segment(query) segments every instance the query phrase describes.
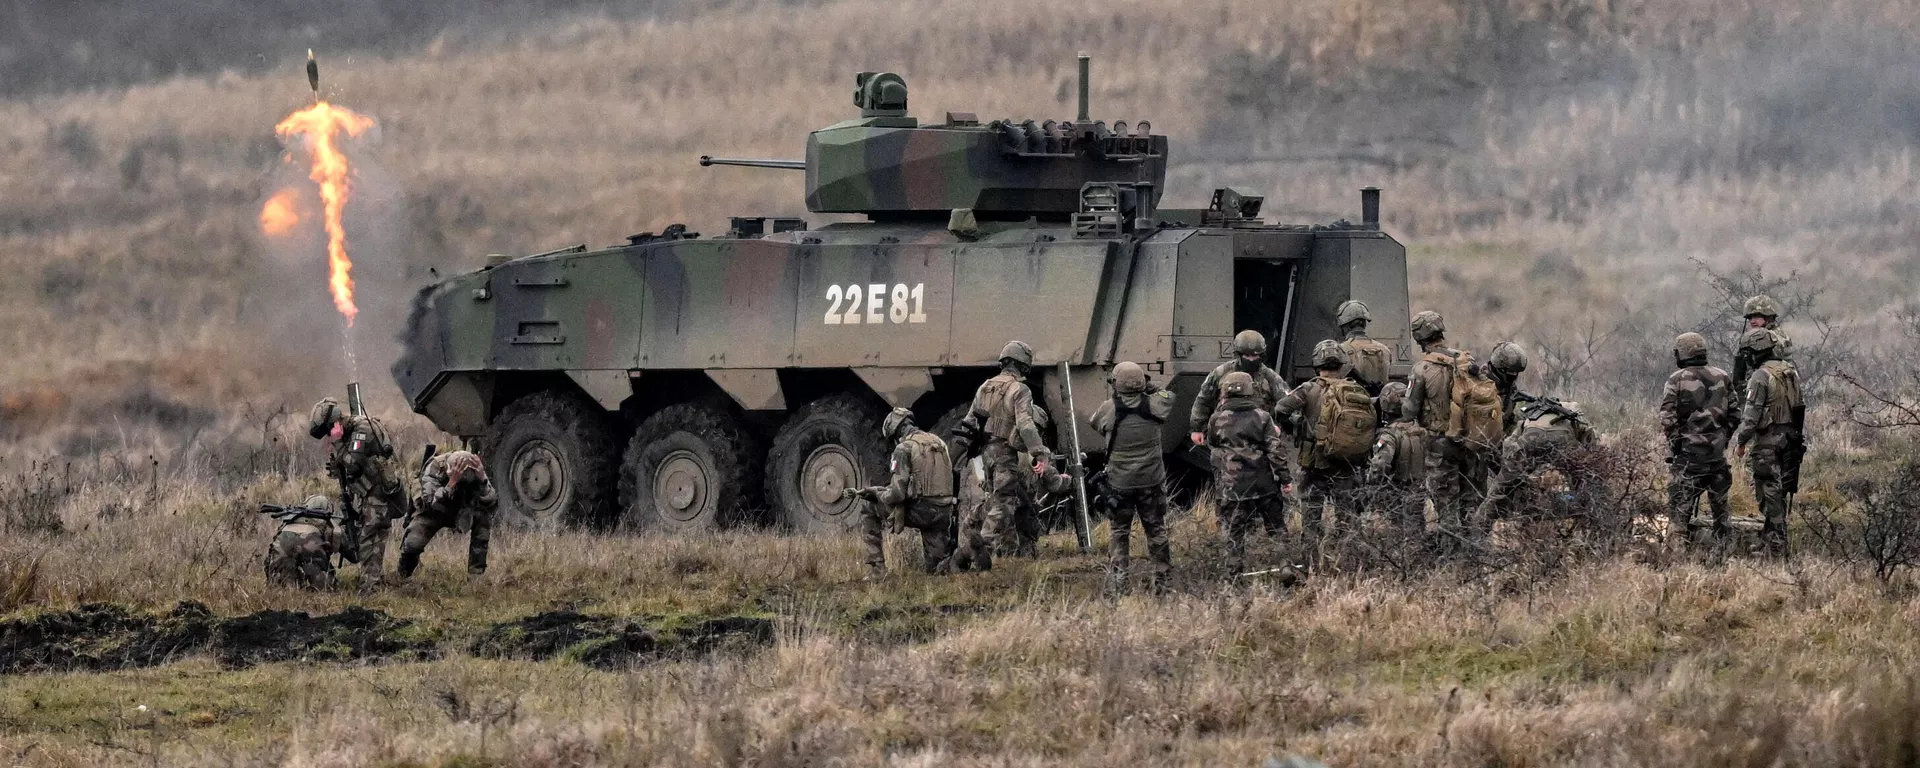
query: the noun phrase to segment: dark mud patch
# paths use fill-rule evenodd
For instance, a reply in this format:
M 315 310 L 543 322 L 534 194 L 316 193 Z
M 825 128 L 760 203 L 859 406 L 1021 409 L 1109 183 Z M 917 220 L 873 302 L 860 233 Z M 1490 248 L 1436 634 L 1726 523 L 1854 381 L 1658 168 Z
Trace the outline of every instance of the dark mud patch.
M 210 649 L 221 663 L 231 667 L 244 667 L 262 663 L 296 660 L 327 661 L 348 661 L 361 659 L 422 660 L 437 658 L 433 633 L 419 629 L 412 622 L 391 617 L 383 612 L 353 606 L 337 614 L 313 616 L 306 613 L 270 610 L 218 622 Z
M 902 645 L 928 642 L 960 621 L 994 611 L 990 606 L 967 604 L 935 604 L 931 605 L 884 605 L 871 608 L 853 618 L 848 628 L 857 637 L 866 642 L 884 645 Z
M 468 651 L 482 658 L 571 661 L 603 669 L 620 668 L 663 658 L 701 655 L 730 648 L 751 648 L 769 645 L 773 638 L 773 622 L 769 618 L 736 616 L 681 620 L 664 618 L 638 619 L 592 616 L 569 610 L 548 612 L 494 625 L 472 643 Z
M 121 606 L 109 604 L 87 604 L 70 611 L 49 613 L 0 622 L 0 675 L 45 671 L 90 671 L 151 666 L 196 653 L 208 644 L 218 619 L 202 604 L 185 601 L 164 615 L 136 614 Z

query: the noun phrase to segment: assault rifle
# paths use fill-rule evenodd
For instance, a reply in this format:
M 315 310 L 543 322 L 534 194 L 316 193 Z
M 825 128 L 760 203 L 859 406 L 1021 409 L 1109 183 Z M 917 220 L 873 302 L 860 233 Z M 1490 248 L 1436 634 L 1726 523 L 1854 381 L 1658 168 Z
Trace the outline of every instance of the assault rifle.
M 288 522 L 300 519 L 307 519 L 319 521 L 332 522 L 335 518 L 325 510 L 289 505 L 266 504 L 262 503 L 257 513 L 264 514 L 282 522 Z
M 1559 399 L 1549 396 L 1538 396 L 1516 391 L 1513 399 L 1518 403 L 1524 403 L 1529 406 L 1529 410 L 1538 411 L 1544 411 L 1568 419 L 1584 420 L 1585 416 L 1580 412 L 1565 406 Z

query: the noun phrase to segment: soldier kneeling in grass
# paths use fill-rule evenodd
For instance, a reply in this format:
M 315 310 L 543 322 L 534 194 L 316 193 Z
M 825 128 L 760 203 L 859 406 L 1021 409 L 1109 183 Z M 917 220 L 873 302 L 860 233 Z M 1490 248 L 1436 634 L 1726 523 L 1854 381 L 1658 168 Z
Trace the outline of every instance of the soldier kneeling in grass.
M 434 536 L 446 527 L 469 531 L 468 574 L 477 576 L 486 572 L 492 516 L 497 506 L 497 495 L 486 474 L 483 461 L 475 454 L 461 449 L 430 458 L 421 476 L 420 493 L 413 506 L 414 512 L 406 525 L 398 569 L 400 578 L 409 578 L 419 565 L 421 555 Z
M 333 559 L 335 554 L 345 549 L 343 538 L 331 515 L 329 499 L 321 495 L 313 495 L 297 508 L 264 504 L 260 512 L 272 516 L 280 522 L 265 558 L 265 570 L 269 584 L 317 590 L 335 588 L 337 582 Z

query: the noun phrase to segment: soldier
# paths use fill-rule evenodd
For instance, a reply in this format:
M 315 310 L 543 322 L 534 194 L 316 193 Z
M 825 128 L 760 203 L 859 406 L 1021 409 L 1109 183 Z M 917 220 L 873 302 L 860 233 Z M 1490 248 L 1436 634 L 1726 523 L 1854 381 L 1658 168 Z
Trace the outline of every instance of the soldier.
M 1284 396 L 1275 406 L 1274 419 L 1281 424 L 1299 423 L 1293 431 L 1301 473 L 1297 494 L 1310 567 L 1319 559 L 1325 504 L 1331 499 L 1337 524 L 1342 512 L 1352 517 L 1357 511 L 1358 471 L 1372 446 L 1377 421 L 1373 399 L 1362 384 L 1344 377 L 1350 365 L 1341 343 L 1324 339 L 1312 350 L 1311 361 L 1318 374 Z
M 420 495 L 406 525 L 398 565 L 398 575 L 403 580 L 409 578 L 418 566 L 421 554 L 438 532 L 449 527 L 462 530 L 462 514 L 467 516 L 465 528 L 469 533 L 467 573 L 477 576 L 486 572 L 492 517 L 497 507 L 497 495 L 486 474 L 483 461 L 475 454 L 461 449 L 433 457 L 424 467 L 420 480 Z
M 1461 369 L 1471 367 L 1471 355 L 1446 346 L 1444 318 L 1434 311 L 1422 311 L 1411 320 L 1410 329 L 1423 354 L 1413 370 L 1402 408 L 1402 418 L 1413 420 L 1430 435 L 1426 459 L 1425 483 L 1442 531 L 1459 535 L 1465 513 L 1477 507 L 1483 492 L 1488 454 L 1493 449 L 1482 441 L 1470 440 L 1460 431 L 1465 414 L 1456 413 L 1455 378 L 1465 378 Z M 1494 431 L 1498 433 L 1500 414 L 1494 414 Z
M 1042 441 L 1032 417 L 1032 395 L 1024 382 L 1032 363 L 1032 349 L 1018 340 L 1009 342 L 1000 353 L 1001 372 L 978 387 L 968 412 L 955 432 L 961 458 L 970 455 L 970 448 L 977 447 L 984 466 L 989 497 L 980 536 L 987 547 L 1009 547 L 1016 544 L 1015 516 L 1029 482 L 1017 456 L 1023 451 L 1035 457 L 1043 469 L 1052 454 Z M 959 548 L 969 556 L 962 557 L 983 570 L 990 567 L 990 556 L 974 551 L 974 542 L 964 538 Z
M 1743 314 L 1745 325 L 1742 330 L 1742 338 L 1748 329 L 1763 328 L 1774 331 L 1778 344 L 1774 352 L 1775 359 L 1786 360 L 1791 359 L 1791 341 L 1778 326 L 1779 307 L 1769 296 L 1762 294 L 1748 297 L 1743 304 Z M 1736 404 L 1744 401 L 1746 383 L 1753 369 L 1759 365 L 1744 348 L 1738 348 L 1735 353 L 1730 394 Z
M 1400 382 L 1391 382 L 1384 386 L 1378 400 L 1379 422 L 1367 469 L 1368 496 L 1387 521 L 1407 533 L 1417 534 L 1425 531 L 1423 483 L 1428 436 L 1417 423 L 1402 419 L 1402 407 L 1407 385 Z
M 1378 396 L 1387 381 L 1391 350 L 1384 344 L 1368 336 L 1368 325 L 1371 319 L 1370 312 L 1365 304 L 1357 300 L 1349 300 L 1338 306 L 1336 319 L 1344 338 L 1339 347 L 1348 358 L 1349 366 L 1341 375 L 1361 383 L 1371 396 Z
M 911 410 L 895 407 L 882 422 L 882 436 L 895 443 L 890 463 L 891 477 L 889 485 L 847 490 L 846 494 L 867 500 L 863 510 L 862 533 L 866 548 L 867 580 L 880 580 L 886 576 L 883 545 L 883 516 L 895 534 L 910 526 L 920 532 L 923 548 L 923 566 L 927 573 L 950 572 L 955 545 L 952 536 L 956 499 L 953 467 L 945 441 L 930 433 L 919 430 L 913 423 Z
M 303 509 L 314 514 L 279 515 L 280 524 L 271 542 L 264 562 L 268 583 L 279 586 L 295 586 L 312 590 L 333 589 L 336 585 L 336 576 L 332 559 L 342 545 L 341 536 L 328 515 L 330 504 L 325 496 L 315 495 L 307 498 L 302 505 Z
M 1196 427 L 1189 437 L 1194 445 L 1205 445 L 1205 435 L 1200 425 L 1207 424 L 1221 400 L 1221 383 L 1225 376 L 1237 371 L 1248 374 L 1252 382 L 1249 395 L 1262 410 L 1271 410 L 1278 397 L 1286 390 L 1285 382 L 1279 374 L 1263 362 L 1268 344 L 1263 336 L 1254 330 L 1243 330 L 1232 339 L 1236 358 L 1213 369 L 1203 381 L 1190 410 L 1188 423 Z
M 1711 536 L 1724 540 L 1731 535 L 1728 495 L 1731 483 L 1730 468 L 1725 455 L 1736 420 L 1731 404 L 1731 379 L 1725 371 L 1708 364 L 1708 342 L 1699 333 L 1681 333 L 1674 342 L 1673 353 L 1677 369 L 1667 380 L 1659 410 L 1661 423 L 1670 453 L 1669 506 L 1670 522 L 1674 531 L 1685 530 L 1696 544 L 1706 539 L 1708 527 L 1694 515 L 1701 495 L 1706 494 L 1712 515 Z
M 1244 371 L 1234 371 L 1222 377 L 1220 387 L 1224 398 L 1207 423 L 1206 443 L 1210 448 L 1221 526 L 1227 538 L 1228 563 L 1232 574 L 1237 575 L 1245 571 L 1244 542 L 1247 533 L 1261 517 L 1263 507 L 1276 506 L 1281 487 L 1290 483 L 1283 436 L 1267 410 L 1256 400 L 1254 379 Z
M 383 578 L 385 553 L 392 520 L 406 514 L 408 501 L 399 473 L 393 462 L 393 450 L 383 426 L 371 416 L 350 414 L 333 398 L 327 396 L 310 409 L 310 436 L 328 442 L 327 474 L 341 482 L 341 514 L 355 517 L 358 530 L 357 562 L 365 575 L 364 586 L 377 586 Z
M 1503 415 L 1503 432 L 1511 436 L 1518 424 L 1518 416 L 1515 406 L 1518 376 L 1528 368 L 1529 359 L 1525 349 L 1511 341 L 1501 341 L 1493 347 L 1489 360 L 1490 375 L 1498 387 Z
M 1767 328 L 1750 328 L 1742 339 L 1741 347 L 1756 365 L 1747 382 L 1742 418 L 1733 438 L 1737 455 L 1747 459 L 1757 499 L 1764 517 L 1762 537 L 1770 555 L 1787 555 L 1787 527 L 1791 493 L 1796 490 L 1799 461 L 1804 451 L 1804 404 L 1794 364 L 1779 357 L 1787 342 Z
M 1171 566 L 1170 545 L 1165 523 L 1167 503 L 1164 487 L 1166 472 L 1159 434 L 1172 409 L 1172 394 L 1151 384 L 1142 366 L 1131 362 L 1121 362 L 1113 368 L 1113 397 L 1097 409 L 1092 418 L 1092 427 L 1106 438 L 1108 502 L 1111 512 L 1109 587 L 1118 593 L 1128 589 L 1130 561 L 1130 538 L 1133 521 L 1137 516 L 1147 540 L 1147 551 L 1151 564 L 1151 588 L 1157 593 L 1164 591 Z
M 1589 478 L 1572 461 L 1581 449 L 1594 443 L 1597 437 L 1576 403 L 1558 401 L 1552 398 L 1543 397 L 1529 400 L 1521 407 L 1517 431 L 1503 442 L 1499 473 L 1491 484 L 1490 491 L 1474 515 L 1481 537 L 1490 533 L 1492 522 L 1510 511 L 1513 497 L 1533 474 L 1547 468 L 1558 468 L 1577 494 Z

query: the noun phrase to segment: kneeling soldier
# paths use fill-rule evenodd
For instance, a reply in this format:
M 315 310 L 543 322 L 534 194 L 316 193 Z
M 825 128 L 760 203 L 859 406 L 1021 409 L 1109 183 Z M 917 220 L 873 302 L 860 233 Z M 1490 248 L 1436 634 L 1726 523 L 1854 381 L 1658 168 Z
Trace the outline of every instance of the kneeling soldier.
M 415 513 L 406 526 L 398 568 L 399 577 L 409 578 L 419 564 L 421 554 L 439 530 L 450 527 L 461 530 L 463 521 L 470 534 L 468 556 L 468 574 L 479 575 L 486 571 L 492 516 L 497 506 L 497 497 L 479 456 L 468 451 L 457 450 L 431 458 L 422 473 L 420 495 L 414 504 Z M 462 521 L 463 512 L 469 519 Z
M 946 443 L 937 436 L 920 430 L 912 423 L 912 412 L 904 408 L 894 408 L 882 423 L 882 435 L 896 442 L 891 461 L 890 485 L 846 490 L 847 494 L 868 500 L 863 512 L 862 534 L 866 549 L 867 579 L 876 580 L 885 577 L 882 518 L 890 520 L 890 529 L 897 533 L 910 526 L 921 533 L 925 570 L 930 573 L 948 571 L 953 567 L 955 494 L 953 465 Z
M 323 495 L 309 496 L 301 507 L 263 506 L 260 512 L 274 516 L 280 523 L 264 560 L 268 583 L 278 586 L 296 586 L 314 590 L 335 588 L 337 582 L 332 558 L 343 546 L 342 536 L 333 523 L 328 499 Z

